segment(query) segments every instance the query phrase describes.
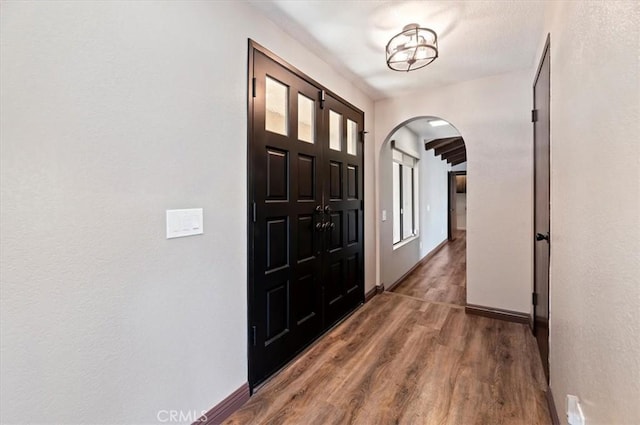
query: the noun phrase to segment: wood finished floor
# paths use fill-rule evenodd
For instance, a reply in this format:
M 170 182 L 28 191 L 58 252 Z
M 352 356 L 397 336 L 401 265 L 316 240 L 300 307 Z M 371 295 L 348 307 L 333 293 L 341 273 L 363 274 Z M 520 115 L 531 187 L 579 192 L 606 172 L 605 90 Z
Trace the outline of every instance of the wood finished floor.
M 545 397 L 546 385 L 534 338 L 526 325 L 469 315 L 459 306 L 432 303 L 392 293 L 386 292 L 375 297 L 318 342 L 265 385 L 239 410 L 228 419 L 224 424 L 416 424 L 460 425 L 529 424 L 551 424 Z
M 466 305 L 466 231 L 458 230 L 454 241 L 449 242 L 445 245 L 429 260 L 419 266 L 398 285 L 391 291 L 394 292 L 428 301 L 454 304 L 462 306 Z

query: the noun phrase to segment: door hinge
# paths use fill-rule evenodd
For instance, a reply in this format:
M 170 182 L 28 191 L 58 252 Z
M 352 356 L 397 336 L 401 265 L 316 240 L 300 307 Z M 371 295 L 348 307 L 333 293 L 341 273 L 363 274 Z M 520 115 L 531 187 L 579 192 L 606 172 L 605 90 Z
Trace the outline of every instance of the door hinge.
M 255 223 L 257 219 L 257 206 L 255 200 L 252 204 L 252 221 Z
M 252 342 L 253 346 L 256 346 L 257 342 L 257 333 L 256 326 L 252 326 Z
M 361 138 L 360 136 L 360 140 L 363 144 L 365 140 L 365 135 L 369 132 L 365 131 L 361 131 L 360 134 Z
M 534 306 L 538 304 L 538 294 L 534 292 L 533 294 L 532 292 L 532 303 Z
M 256 88 L 257 82 L 256 77 L 253 77 L 252 80 L 252 97 L 255 98 L 256 96 Z
M 538 120 L 538 111 L 537 109 L 533 109 L 531 112 L 531 121 L 533 122 L 537 122 Z
M 320 98 L 320 109 L 324 109 L 325 95 L 325 90 L 320 90 L 319 96 Z

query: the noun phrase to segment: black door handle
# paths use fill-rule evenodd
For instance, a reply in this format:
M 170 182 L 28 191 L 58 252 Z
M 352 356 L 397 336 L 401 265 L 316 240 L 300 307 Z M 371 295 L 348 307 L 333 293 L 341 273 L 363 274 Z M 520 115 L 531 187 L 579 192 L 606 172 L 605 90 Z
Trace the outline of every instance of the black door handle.
M 540 234 L 542 233 L 537 233 L 536 236 L 536 241 L 540 241 L 545 240 L 548 242 L 549 242 L 549 235 L 548 231 L 546 235 Z

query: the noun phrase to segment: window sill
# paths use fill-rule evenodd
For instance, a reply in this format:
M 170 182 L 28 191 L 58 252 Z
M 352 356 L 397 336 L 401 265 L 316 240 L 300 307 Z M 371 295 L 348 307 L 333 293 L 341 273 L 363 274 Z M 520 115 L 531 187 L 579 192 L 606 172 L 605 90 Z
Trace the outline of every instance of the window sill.
M 419 239 L 419 235 L 415 235 L 413 236 L 408 238 L 393 245 L 393 250 L 399 249 L 400 248 L 418 239 Z

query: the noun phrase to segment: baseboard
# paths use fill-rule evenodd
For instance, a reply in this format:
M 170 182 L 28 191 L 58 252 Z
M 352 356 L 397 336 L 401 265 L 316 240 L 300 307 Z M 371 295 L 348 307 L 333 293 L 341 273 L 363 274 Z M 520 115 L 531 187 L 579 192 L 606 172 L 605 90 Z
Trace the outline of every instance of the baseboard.
M 219 425 L 241 407 L 250 397 L 249 383 L 245 383 L 231 394 L 211 409 L 204 415 L 196 421 L 193 425 Z
M 546 392 L 546 396 L 548 407 L 552 421 L 552 425 L 560 425 L 560 422 L 557 410 L 552 393 L 550 386 Z
M 449 242 L 448 239 L 445 239 L 431 251 L 427 254 L 420 260 L 408 271 L 404 274 L 386 289 L 387 291 L 391 291 L 410 275 L 416 269 L 428 261 L 434 256 Z
M 374 296 L 383 292 L 384 292 L 385 288 L 384 289 L 384 284 L 380 284 L 382 285 L 377 285 L 365 294 L 365 303 L 369 302 Z
M 468 314 L 477 315 L 491 318 L 501 320 L 525 324 L 530 324 L 530 315 L 526 313 L 512 311 L 471 304 L 467 304 L 464 311 Z

